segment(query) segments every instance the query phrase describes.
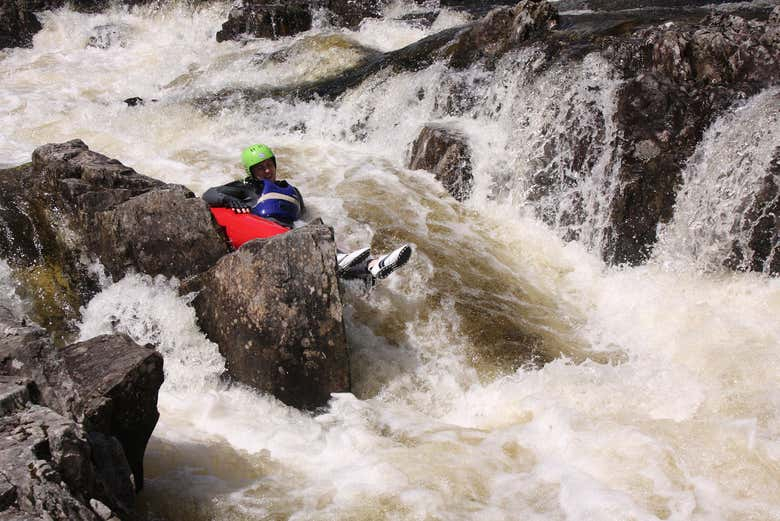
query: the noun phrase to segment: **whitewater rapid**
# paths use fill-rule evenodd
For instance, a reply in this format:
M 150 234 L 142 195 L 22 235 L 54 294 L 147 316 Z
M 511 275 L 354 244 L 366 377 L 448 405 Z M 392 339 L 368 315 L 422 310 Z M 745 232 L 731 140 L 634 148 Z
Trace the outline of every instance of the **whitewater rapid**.
M 134 275 L 107 285 L 82 311 L 80 338 L 121 330 L 140 343 L 153 343 L 164 356 L 166 377 L 159 399 L 160 418 L 145 457 L 146 488 L 138 500 L 150 519 L 429 520 L 654 520 L 780 520 L 780 279 L 716 269 L 692 247 L 682 251 L 693 209 L 665 227 L 659 251 L 649 265 L 633 268 L 606 267 L 596 253 L 605 202 L 595 184 L 574 184 L 590 211 L 574 242 L 560 240 L 560 211 L 572 197 L 571 191 L 530 202 L 522 175 L 497 193 L 492 181 L 502 172 L 532 170 L 538 144 L 551 128 L 565 134 L 567 121 L 547 117 L 567 106 L 598 108 L 575 115 L 583 132 L 590 132 L 597 179 L 608 177 L 606 155 L 615 130 L 595 131 L 599 117 L 609 122 L 618 81 L 599 55 L 588 56 L 581 65 L 535 77 L 517 69 L 533 60 L 533 49 L 507 56 L 495 74 L 475 68 L 455 74 L 436 64 L 423 71 L 373 78 L 335 102 L 266 101 L 205 114 L 194 101 L 219 89 L 258 85 L 281 86 L 348 67 L 368 48 L 387 52 L 464 21 L 463 15 L 445 11 L 429 30 L 395 20 L 413 7 L 396 3 L 385 16 L 354 31 L 332 30 L 321 22 L 305 35 L 281 40 L 215 43 L 214 36 L 231 6 L 220 5 L 121 9 L 90 15 L 64 10 L 46 13 L 32 49 L 0 50 L 0 168 L 25 163 L 36 145 L 76 138 L 146 175 L 185 185 L 197 193 L 240 176 L 239 151 L 250 142 L 268 142 L 279 157 L 280 174 L 302 189 L 311 217 L 322 216 L 345 248 L 370 244 L 377 252 L 406 241 L 416 249 L 411 264 L 366 296 L 352 287 L 345 294 L 347 334 L 352 351 L 353 393 L 335 395 L 324 414 L 305 414 L 222 378 L 224 364 L 215 345 L 201 334 L 187 298 L 178 296 L 178 281 Z M 457 204 L 427 174 L 406 170 L 409 150 L 422 125 L 433 120 L 459 126 L 474 144 L 475 194 L 467 204 Z M 725 117 L 704 140 L 685 178 L 694 180 L 729 142 L 749 142 L 750 172 L 759 176 L 768 145 L 777 139 L 776 107 L 765 92 Z M 477 101 L 456 117 L 440 111 L 450 82 L 469 84 Z M 105 50 L 84 47 L 95 26 L 120 25 L 125 42 Z M 684 209 L 715 206 L 719 196 L 690 189 L 682 199 Z M 0 297 L 20 309 L 10 269 L 0 264 Z M 129 108 L 122 100 L 132 96 L 160 100 Z M 738 128 L 753 124 L 752 141 L 741 139 Z M 283 50 L 287 61 L 268 59 Z M 721 177 L 733 184 L 726 165 Z

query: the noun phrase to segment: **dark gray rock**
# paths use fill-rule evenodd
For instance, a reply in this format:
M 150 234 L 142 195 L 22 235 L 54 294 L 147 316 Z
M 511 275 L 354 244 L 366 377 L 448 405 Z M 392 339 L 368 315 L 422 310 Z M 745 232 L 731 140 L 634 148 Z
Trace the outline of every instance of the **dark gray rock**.
M 659 223 L 669 221 L 673 214 L 675 198 L 681 182 L 681 170 L 709 125 L 736 101 L 754 95 L 763 88 L 780 82 L 780 44 L 777 36 L 780 25 L 780 7 L 777 7 L 767 21 L 748 20 L 732 15 L 712 15 L 699 23 L 656 27 L 641 31 L 623 43 L 636 58 L 627 60 L 636 69 L 624 71 L 630 77 L 618 94 L 618 106 L 615 118 L 621 137 L 618 150 L 621 161 L 615 185 L 619 187 L 613 200 L 609 227 L 606 231 L 604 257 L 611 263 L 639 264 L 648 258 L 656 239 L 656 230 Z
M 470 196 L 473 178 L 471 167 L 471 151 L 465 136 L 453 129 L 438 125 L 428 125 L 423 128 L 413 145 L 409 169 L 423 169 L 432 172 L 437 180 L 441 181 L 443 185 L 456 200 L 463 201 Z
M 193 302 L 201 328 L 225 356 L 228 373 L 238 381 L 272 394 L 286 404 L 305 409 L 313 409 L 327 404 L 331 392 L 344 392 L 350 389 L 348 351 L 343 323 L 341 298 L 336 272 L 335 249 L 332 229 L 322 225 L 309 225 L 269 239 L 250 241 L 235 252 L 222 258 L 214 267 L 197 278 L 197 282 L 182 291 L 200 290 Z
M 26 0 L 0 0 L 0 49 L 11 47 L 31 47 L 33 36 L 43 28 L 33 12 L 40 7 L 38 2 L 34 0 L 30 1 Z
M 96 446 L 107 456 L 99 466 L 105 484 L 106 503 L 121 510 L 129 510 L 132 505 L 133 486 L 129 479 L 130 470 L 135 478 L 135 489 L 140 490 L 143 485 L 143 453 L 159 416 L 156 405 L 159 388 L 163 381 L 162 358 L 157 352 L 137 345 L 125 335 L 105 335 L 57 349 L 39 327 L 21 325 L 6 314 L 0 317 L 0 376 L 32 379 L 36 385 L 36 401 L 82 424 L 87 432 L 105 435 L 95 437 Z M 112 442 L 104 437 L 116 438 L 126 459 L 124 466 Z
M 205 270 L 214 264 L 227 250 L 224 240 L 214 227 L 211 215 L 205 202 L 183 186 L 169 185 L 169 186 L 145 193 L 119 204 L 111 212 L 99 212 L 93 215 L 87 228 L 92 231 L 88 237 L 91 251 L 97 254 L 112 277 L 121 278 L 130 268 L 146 273 L 183 278 Z
M 140 490 L 143 486 L 143 453 L 159 416 L 157 409 L 157 394 L 163 380 L 162 357 L 155 351 L 138 345 L 125 335 L 105 335 L 57 349 L 39 328 L 19 326 L 8 322 L 0 322 L 5 334 L 0 340 L 0 375 L 30 378 L 36 382 L 40 395 L 40 403 L 81 423 L 89 433 L 99 433 L 118 439 L 135 479 L 135 489 Z M 127 500 L 126 488 L 120 488 L 117 496 Z M 130 482 L 119 478 L 116 482 L 126 487 Z
M 34 319 L 60 336 L 67 337 L 69 322 L 78 315 L 78 309 L 94 295 L 98 287 L 94 274 L 87 269 L 81 259 L 98 257 L 114 278 L 121 278 L 128 270 L 185 278 L 208 268 L 229 250 L 224 235 L 213 219 L 205 202 L 180 185 L 169 185 L 139 174 L 117 161 L 92 151 L 79 139 L 65 143 L 44 145 L 33 152 L 33 163 L 0 172 L 0 225 L 5 233 L 0 234 L 0 254 L 6 257 L 21 282 L 21 289 L 34 304 Z
M 275 38 L 289 36 L 311 29 L 312 19 L 308 4 L 301 2 L 283 3 L 277 3 L 266 0 L 244 0 L 241 5 L 232 9 L 227 20 L 215 37 L 218 42 L 237 39 L 244 35 L 261 38 Z
M 70 402 L 69 413 L 91 433 L 99 433 L 116 438 L 120 442 L 135 479 L 136 491 L 143 487 L 143 456 L 146 446 L 159 417 L 157 409 L 157 397 L 164 378 L 162 356 L 152 349 L 139 346 L 125 335 L 102 335 L 83 342 L 72 344 L 60 350 L 64 367 L 73 384 L 72 391 L 74 395 Z
M 528 40 L 541 36 L 558 25 L 558 14 L 555 8 L 545 0 L 523 0 L 514 7 L 502 7 L 494 9 L 472 26 L 462 32 L 442 50 L 442 55 L 449 60 L 449 64 L 455 68 L 467 68 L 479 61 L 486 60 L 489 65 L 508 51 L 519 46 Z
M 321 8 L 327 9 L 331 23 L 339 27 L 356 28 L 364 18 L 379 17 L 384 3 L 373 0 L 297 0 L 290 2 L 278 2 L 271 0 L 243 0 L 240 5 L 234 7 L 229 14 L 228 20 L 224 22 L 221 29 L 216 36 L 218 42 L 240 39 L 245 36 L 274 39 L 292 35 L 309 30 L 312 26 L 312 11 Z
M 385 2 L 374 0 L 327 0 L 323 3 L 332 15 L 333 23 L 337 26 L 351 28 L 357 28 L 363 20 L 367 18 L 376 18 L 380 16 Z
M 0 417 L 0 491 L 5 490 L 3 501 L 11 513 L 12 518 L 39 518 L 59 520 L 99 521 L 99 517 L 87 506 L 90 493 L 94 490 L 95 474 L 91 459 L 91 450 L 83 430 L 77 424 L 47 408 L 31 404 L 21 411 Z
M 27 404 L 34 403 L 38 395 L 37 388 L 32 380 L 24 378 L 4 376 L 0 376 L 0 416 L 15 412 L 24 408 Z

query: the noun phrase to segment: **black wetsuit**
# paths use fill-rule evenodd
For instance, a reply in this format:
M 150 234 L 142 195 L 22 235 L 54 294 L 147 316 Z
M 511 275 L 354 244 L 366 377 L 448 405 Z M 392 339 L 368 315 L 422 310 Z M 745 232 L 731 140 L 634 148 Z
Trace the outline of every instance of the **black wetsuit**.
M 201 197 L 212 207 L 231 207 L 231 203 L 240 202 L 251 208 L 255 206 L 263 191 L 263 181 L 257 180 L 252 178 L 242 181 L 236 181 L 208 189 Z M 292 187 L 295 193 L 295 197 L 299 201 L 300 207 L 300 214 L 302 215 L 304 211 L 304 203 L 301 195 L 297 188 Z M 278 223 L 288 228 L 293 228 L 293 221 L 277 219 L 266 218 Z M 283 187 L 292 186 L 286 181 L 275 181 L 276 185 Z

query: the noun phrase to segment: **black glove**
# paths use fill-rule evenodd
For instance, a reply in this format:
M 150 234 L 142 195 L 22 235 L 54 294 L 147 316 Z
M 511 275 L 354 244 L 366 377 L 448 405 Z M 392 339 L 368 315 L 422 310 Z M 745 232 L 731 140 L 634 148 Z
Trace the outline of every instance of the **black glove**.
M 232 209 L 234 213 L 250 213 L 251 207 L 245 203 L 239 200 L 232 200 L 227 202 L 228 207 Z

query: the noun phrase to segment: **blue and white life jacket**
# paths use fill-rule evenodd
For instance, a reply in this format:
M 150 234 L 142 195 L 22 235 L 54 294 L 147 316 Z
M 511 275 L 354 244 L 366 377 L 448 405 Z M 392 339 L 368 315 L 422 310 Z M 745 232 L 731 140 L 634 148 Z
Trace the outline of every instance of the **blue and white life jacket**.
M 279 184 L 269 181 L 263 181 L 263 190 L 256 204 L 252 209 L 252 213 L 264 218 L 274 219 L 292 224 L 299 217 L 301 210 L 300 202 L 297 191 L 293 186 L 288 183 L 283 181 Z

